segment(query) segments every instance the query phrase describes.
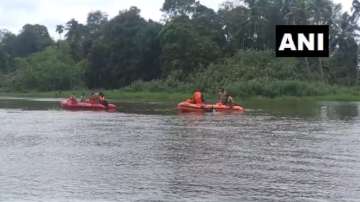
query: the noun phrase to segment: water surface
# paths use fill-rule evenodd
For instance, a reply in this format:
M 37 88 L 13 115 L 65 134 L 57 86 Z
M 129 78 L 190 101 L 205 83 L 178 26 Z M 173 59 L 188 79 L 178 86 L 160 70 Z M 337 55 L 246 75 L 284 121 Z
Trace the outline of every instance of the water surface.
M 178 114 L 170 104 L 162 108 L 159 103 L 145 104 L 135 104 L 123 103 L 119 113 L 83 112 L 67 112 L 58 108 L 58 100 L 48 99 L 7 99 L 0 99 L 0 201 L 172 201 L 326 201 L 360 201 L 360 130 L 359 103 L 347 103 L 329 102 L 305 104 L 291 103 L 268 106 L 259 106 L 251 105 L 248 112 L 240 114 L 209 113 L 205 114 Z

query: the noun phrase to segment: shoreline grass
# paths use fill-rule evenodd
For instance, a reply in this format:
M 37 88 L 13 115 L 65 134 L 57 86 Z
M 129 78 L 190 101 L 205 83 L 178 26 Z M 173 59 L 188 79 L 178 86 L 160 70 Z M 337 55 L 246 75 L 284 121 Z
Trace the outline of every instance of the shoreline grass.
M 171 102 L 176 103 L 191 97 L 192 92 L 161 92 L 139 91 L 115 90 L 103 90 L 104 93 L 109 100 L 123 102 Z M 338 101 L 351 102 L 360 101 L 360 96 L 347 93 L 338 93 L 334 94 L 315 96 L 280 96 L 271 98 L 271 97 L 256 96 L 246 97 L 235 97 L 236 102 L 249 102 L 257 100 L 267 101 L 271 102 L 282 101 L 286 100 L 289 101 Z M 83 95 L 88 95 L 91 90 L 82 90 L 59 91 L 41 92 L 37 91 L 19 92 L 0 92 L 0 96 L 5 97 L 18 97 L 41 98 L 66 98 L 73 95 L 79 98 Z M 212 94 L 206 94 L 205 92 L 205 97 L 208 102 L 216 102 L 216 95 Z
M 106 98 L 113 101 L 132 102 L 175 102 L 186 99 L 191 96 L 191 92 L 189 93 L 174 92 L 170 93 L 166 92 L 159 92 L 139 91 L 137 92 L 121 90 L 105 90 L 101 91 L 106 95 Z M 84 96 L 88 96 L 91 91 L 89 90 L 72 90 L 68 91 L 59 91 L 41 92 L 37 91 L 19 92 L 0 92 L 0 96 L 5 97 L 19 97 L 40 98 L 66 98 L 72 96 L 79 98 L 84 95 Z

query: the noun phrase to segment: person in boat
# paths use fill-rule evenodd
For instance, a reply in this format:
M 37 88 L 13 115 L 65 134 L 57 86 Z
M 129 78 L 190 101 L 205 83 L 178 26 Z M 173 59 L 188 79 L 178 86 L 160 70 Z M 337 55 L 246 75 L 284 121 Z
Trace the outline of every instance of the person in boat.
M 106 107 L 108 107 L 108 103 L 105 98 L 105 95 L 101 92 L 99 92 L 99 98 L 98 96 L 99 100 L 99 103 L 105 106 Z
M 83 92 L 80 98 L 80 102 L 86 102 L 85 92 L 84 94 Z
M 194 104 L 202 104 L 204 103 L 204 99 L 200 89 L 196 89 L 193 95 L 192 99 L 191 99 Z
M 226 93 L 225 99 L 226 97 L 225 101 L 226 99 L 226 105 L 233 106 L 234 102 L 234 100 L 232 96 L 228 93 Z
M 219 88 L 218 97 L 218 103 L 226 104 L 227 102 L 227 93 L 224 88 Z
M 93 92 L 92 92 L 89 97 L 88 100 L 89 103 L 92 104 L 97 104 L 98 100 L 98 96 L 97 93 Z
M 77 98 L 76 100 L 75 96 L 70 96 L 69 100 L 71 104 L 77 104 Z
M 223 88 L 221 88 L 219 89 L 218 98 L 218 103 L 220 103 L 224 105 L 230 105 L 232 106 L 234 102 L 234 100 L 232 96 Z

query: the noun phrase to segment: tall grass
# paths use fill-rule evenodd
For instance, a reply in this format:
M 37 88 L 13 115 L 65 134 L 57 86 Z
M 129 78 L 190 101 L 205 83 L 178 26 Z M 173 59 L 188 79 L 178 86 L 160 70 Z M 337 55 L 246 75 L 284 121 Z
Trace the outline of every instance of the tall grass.
M 226 87 L 230 93 L 236 96 L 248 97 L 255 96 L 273 97 L 284 96 L 321 96 L 339 93 L 339 92 L 344 90 L 337 86 L 332 86 L 319 82 L 312 82 L 293 80 L 289 80 L 281 81 L 277 80 L 273 81 L 259 80 L 252 80 L 248 81 L 240 81 L 229 84 Z

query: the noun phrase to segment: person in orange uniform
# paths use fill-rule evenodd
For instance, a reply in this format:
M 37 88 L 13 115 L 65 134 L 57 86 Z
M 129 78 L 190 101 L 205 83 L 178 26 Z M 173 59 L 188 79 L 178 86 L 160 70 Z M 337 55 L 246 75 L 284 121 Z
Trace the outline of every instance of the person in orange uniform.
M 195 104 L 203 104 L 204 100 L 204 99 L 203 97 L 200 89 L 196 89 L 193 95 L 192 100 L 194 103 Z

